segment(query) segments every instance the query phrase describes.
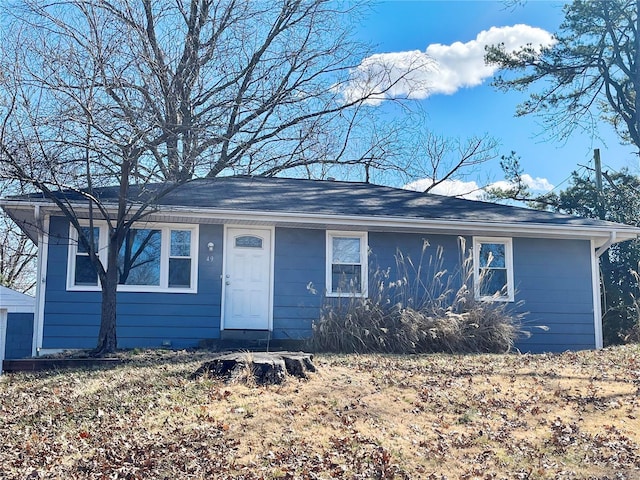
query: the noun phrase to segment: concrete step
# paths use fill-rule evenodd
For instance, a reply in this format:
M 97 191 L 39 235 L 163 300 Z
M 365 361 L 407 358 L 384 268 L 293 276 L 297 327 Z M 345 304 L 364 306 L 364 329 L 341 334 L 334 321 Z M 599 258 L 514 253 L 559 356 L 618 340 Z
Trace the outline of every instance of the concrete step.
M 251 330 L 232 329 L 228 330 L 222 330 L 220 333 L 220 340 L 225 341 L 245 341 L 249 342 L 258 341 L 262 341 L 267 342 L 271 337 L 271 332 L 268 330 Z

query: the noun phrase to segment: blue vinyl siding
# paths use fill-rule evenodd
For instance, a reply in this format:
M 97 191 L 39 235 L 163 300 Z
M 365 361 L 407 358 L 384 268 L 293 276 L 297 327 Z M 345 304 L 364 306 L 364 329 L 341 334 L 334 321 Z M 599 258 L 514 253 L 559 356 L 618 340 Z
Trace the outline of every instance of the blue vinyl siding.
M 408 274 L 414 273 L 419 269 L 427 282 L 436 271 L 444 270 L 450 275 L 456 275 L 460 272 L 459 237 L 433 234 L 403 234 L 370 232 L 369 237 L 370 260 L 370 293 L 376 287 L 372 283 L 375 277 L 375 272 L 389 270 L 389 280 L 396 281 L 404 272 L 397 272 L 398 264 L 397 260 L 399 252 L 404 258 L 404 268 Z M 441 258 L 438 258 L 438 247 L 442 248 Z M 470 242 L 466 242 L 470 247 Z
M 275 228 L 274 286 L 273 338 L 277 340 L 299 339 L 308 338 L 312 331 L 312 322 L 319 317 L 326 286 L 325 285 L 326 262 L 325 243 L 326 234 L 324 230 L 309 229 Z M 315 288 L 315 294 L 311 292 Z
M 118 292 L 117 323 L 118 344 L 120 348 L 145 347 L 160 347 L 165 340 L 170 341 L 173 348 L 196 347 L 201 339 L 219 338 L 222 260 L 223 227 L 219 225 L 201 225 L 199 233 L 198 294 L 174 293 L 154 293 Z M 68 224 L 64 219 L 52 218 L 50 228 L 50 242 L 48 259 L 43 336 L 43 349 L 68 348 L 91 348 L 95 346 L 100 323 L 100 292 L 66 291 L 66 279 L 68 244 Z M 206 245 L 211 241 L 215 244 L 214 251 L 210 253 Z
M 516 291 L 516 301 L 523 301 L 520 311 L 527 312 L 524 320 L 525 326 L 534 334 L 528 339 L 523 339 L 517 346 L 523 351 L 539 352 L 589 349 L 595 347 L 595 335 L 593 293 L 591 279 L 591 250 L 590 241 L 514 238 L 514 279 Z M 546 326 L 549 330 L 544 332 L 532 327 L 538 325 Z
M 34 313 L 9 312 L 7 315 L 7 323 L 5 353 L 5 358 L 10 359 L 16 359 L 30 357 L 32 352 L 33 328 Z
M 517 343 L 520 350 L 536 352 L 594 348 L 595 341 L 589 241 L 513 238 L 514 277 L 516 300 L 510 307 L 526 312 L 525 325 L 534 335 Z M 201 340 L 219 338 L 222 281 L 223 225 L 199 225 L 198 294 L 119 292 L 118 297 L 118 339 L 120 348 L 141 347 L 160 347 L 164 341 L 170 341 L 173 348 L 195 347 Z M 324 229 L 305 229 L 276 227 L 274 240 L 273 338 L 277 340 L 302 339 L 311 336 L 313 321 L 319 318 L 326 288 L 326 233 Z M 100 292 L 66 291 L 66 278 L 68 243 L 68 223 L 59 217 L 51 220 L 51 233 L 47 268 L 43 348 L 91 348 L 95 346 L 100 320 Z M 399 251 L 417 266 L 421 264 L 427 282 L 436 271 L 445 270 L 454 277 L 454 285 L 460 285 L 461 255 L 458 236 L 453 235 L 368 232 L 370 293 L 375 292 L 375 272 L 389 270 L 389 280 L 397 280 L 399 273 L 396 269 L 396 256 Z M 437 263 L 438 246 L 444 248 L 441 263 Z M 466 238 L 466 252 L 472 249 L 472 238 Z M 535 329 L 535 325 L 545 325 L 549 331 L 543 332 Z M 206 248 L 209 242 L 216 244 L 213 253 Z M 425 240 L 431 245 L 423 251 Z

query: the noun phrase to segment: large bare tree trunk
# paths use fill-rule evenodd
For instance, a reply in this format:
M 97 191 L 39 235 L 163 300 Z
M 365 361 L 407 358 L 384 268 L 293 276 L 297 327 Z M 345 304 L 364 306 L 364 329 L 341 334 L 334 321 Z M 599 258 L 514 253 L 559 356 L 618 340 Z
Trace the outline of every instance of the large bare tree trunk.
M 108 257 L 106 273 L 106 278 L 101 282 L 102 290 L 101 321 L 97 344 L 96 348 L 92 351 L 92 355 L 99 356 L 115 352 L 117 348 L 116 317 L 118 276 L 117 271 L 117 260 L 118 254 L 117 241 L 115 237 L 110 235 Z

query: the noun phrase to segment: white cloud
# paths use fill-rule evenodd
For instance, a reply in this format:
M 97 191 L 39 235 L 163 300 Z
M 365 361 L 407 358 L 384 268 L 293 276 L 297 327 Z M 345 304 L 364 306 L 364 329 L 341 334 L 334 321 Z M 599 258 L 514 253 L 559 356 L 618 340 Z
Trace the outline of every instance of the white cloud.
M 434 187 L 429 193 L 448 196 L 477 200 L 481 198 L 484 192 L 476 182 L 474 181 L 465 182 L 460 180 L 446 180 Z M 421 179 L 403 186 L 404 189 L 423 192 L 432 185 L 433 181 L 430 179 Z
M 505 180 L 494 182 L 484 187 L 479 186 L 475 181 L 463 181 L 455 179 L 444 181 L 432 189 L 429 193 L 462 198 L 473 200 L 481 200 L 484 196 L 487 188 L 495 188 L 506 189 L 513 188 L 513 184 Z M 545 193 L 553 190 L 554 186 L 545 178 L 537 177 L 533 178 L 530 174 L 523 174 L 521 177 L 524 184 L 534 193 Z M 404 189 L 423 192 L 433 184 L 432 179 L 420 179 L 405 185 Z
M 556 187 L 545 178 L 537 177 L 533 178 L 530 174 L 522 174 L 521 177 L 522 182 L 531 192 L 540 194 L 549 192 Z M 505 180 L 494 182 L 487 186 L 487 188 L 497 188 L 506 190 L 515 187 L 514 184 Z
M 370 91 L 380 91 L 385 88 L 390 89 L 368 102 L 377 105 L 387 98 L 405 96 L 418 99 L 423 99 L 435 94 L 452 94 L 462 88 L 474 87 L 493 76 L 498 67 L 492 65 L 486 65 L 484 61 L 485 46 L 503 43 L 506 51 L 512 53 L 528 45 L 532 46 L 538 50 L 542 47 L 553 45 L 555 41 L 552 34 L 542 29 L 522 24 L 512 26 L 493 27 L 478 34 L 476 39 L 465 43 L 457 42 L 450 45 L 436 44 L 429 45 L 424 52 L 416 50 L 412 51 L 375 54 L 363 60 L 361 64 L 351 72 L 351 81 L 344 90 L 345 98 L 353 100 Z
M 538 177 L 534 178 L 527 174 L 523 174 L 521 177 L 522 181 L 534 192 L 548 192 L 554 189 L 556 187 L 545 178 Z

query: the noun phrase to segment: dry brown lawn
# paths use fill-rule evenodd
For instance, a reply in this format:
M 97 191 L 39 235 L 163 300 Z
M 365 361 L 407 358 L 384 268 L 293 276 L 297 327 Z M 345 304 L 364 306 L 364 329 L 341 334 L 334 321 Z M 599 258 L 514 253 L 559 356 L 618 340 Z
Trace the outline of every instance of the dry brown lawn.
M 537 355 L 316 356 L 318 371 L 306 380 L 290 379 L 284 385 L 262 387 L 202 378 L 192 380 L 188 377 L 211 355 L 204 352 L 145 352 L 131 356 L 131 362 L 113 369 L 4 375 L 0 380 L 0 479 L 76 478 L 107 479 L 330 479 L 640 479 L 640 347 L 628 346 L 589 352 Z

